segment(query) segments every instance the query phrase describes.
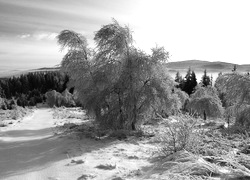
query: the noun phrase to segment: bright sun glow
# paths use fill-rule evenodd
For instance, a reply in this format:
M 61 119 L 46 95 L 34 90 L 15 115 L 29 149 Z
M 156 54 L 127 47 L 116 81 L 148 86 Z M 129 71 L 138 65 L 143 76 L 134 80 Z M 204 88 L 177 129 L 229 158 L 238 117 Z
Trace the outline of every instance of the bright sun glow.
M 181 0 L 171 1 L 162 1 L 139 1 L 133 15 L 131 17 L 131 21 L 135 26 L 135 39 L 139 46 L 146 50 L 148 50 L 156 44 L 165 46 L 165 47 L 172 55 L 172 61 L 180 60 L 195 59 L 218 61 L 224 61 L 245 63 L 249 60 L 248 50 L 250 47 L 250 33 L 250 27 L 248 22 L 250 17 L 248 9 L 250 2 L 244 1 L 237 2 L 235 1 L 201 1 L 197 0 L 185 1 Z
M 133 36 L 135 41 L 135 45 L 148 53 L 152 47 L 159 46 L 164 46 L 166 50 L 170 52 L 171 57 L 170 61 L 190 60 L 192 59 L 212 61 L 221 61 L 242 64 L 249 64 L 250 54 L 249 55 L 250 43 L 250 13 L 249 9 L 250 1 L 246 0 L 237 1 L 235 0 L 211 0 L 207 1 L 195 0 L 129 0 L 125 1 L 121 0 L 97 0 L 93 1 L 85 0 L 77 0 L 69 4 L 67 0 L 42 1 L 40 0 L 32 2 L 25 0 L 16 1 L 0 0 L 0 16 L 2 23 L 0 23 L 0 63 L 1 67 L 5 66 L 10 68 L 27 67 L 53 66 L 60 62 L 64 54 L 60 52 L 55 37 L 61 30 L 68 29 L 83 33 L 87 37 L 90 45 L 94 45 L 93 39 L 94 33 L 103 25 L 110 23 L 113 17 L 122 24 L 128 24 L 133 31 Z

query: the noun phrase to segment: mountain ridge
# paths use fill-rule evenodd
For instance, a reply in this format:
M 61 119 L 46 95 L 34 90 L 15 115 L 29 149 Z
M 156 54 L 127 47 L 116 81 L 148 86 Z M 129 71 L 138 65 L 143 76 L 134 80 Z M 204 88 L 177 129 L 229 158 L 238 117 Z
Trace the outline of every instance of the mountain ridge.
M 231 63 L 218 61 L 213 62 L 201 60 L 183 60 L 185 61 L 180 61 L 170 62 L 166 64 L 167 68 L 171 71 L 179 71 L 186 70 L 190 67 L 192 70 L 197 71 L 204 71 L 205 69 L 211 71 L 216 71 L 216 72 L 220 71 L 225 72 L 231 72 L 235 64 L 237 66 L 237 70 L 241 71 L 242 72 L 249 72 L 250 70 L 250 64 L 244 64 L 240 65 L 235 63 Z
M 237 70 L 241 72 L 250 72 L 250 64 L 242 64 L 242 65 L 225 62 L 218 61 L 210 62 L 212 61 L 196 60 L 185 60 L 181 61 L 167 62 L 166 67 L 170 73 L 174 73 L 178 71 L 182 72 L 186 72 L 189 67 L 196 72 L 203 72 L 205 69 L 210 72 L 232 72 L 233 66 L 235 65 L 237 66 Z M 0 78 L 6 78 L 14 76 L 17 76 L 31 72 L 51 71 L 57 71 L 61 68 L 59 67 L 44 67 L 40 68 L 27 70 L 13 70 L 9 72 L 0 72 Z

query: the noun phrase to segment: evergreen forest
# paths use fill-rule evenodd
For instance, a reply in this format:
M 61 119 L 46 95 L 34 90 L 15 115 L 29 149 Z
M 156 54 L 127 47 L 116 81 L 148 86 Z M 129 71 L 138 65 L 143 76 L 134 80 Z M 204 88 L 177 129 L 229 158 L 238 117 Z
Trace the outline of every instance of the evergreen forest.
M 66 90 L 68 80 L 69 80 L 68 76 L 58 71 L 49 71 L 47 72 L 29 72 L 31 73 L 21 75 L 17 77 L 3 78 L 0 81 L 0 86 L 1 108 L 4 109 L 12 109 L 12 107 L 16 105 L 24 107 L 27 106 L 34 106 L 38 103 L 46 102 L 46 98 L 45 96 L 46 92 L 53 90 L 58 91 L 56 92 L 61 93 Z

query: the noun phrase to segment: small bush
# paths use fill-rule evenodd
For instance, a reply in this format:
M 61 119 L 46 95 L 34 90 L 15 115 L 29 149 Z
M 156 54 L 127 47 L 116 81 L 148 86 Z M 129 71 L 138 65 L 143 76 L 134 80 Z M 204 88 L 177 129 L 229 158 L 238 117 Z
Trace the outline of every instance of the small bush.
M 232 135 L 233 134 L 244 135 L 250 133 L 249 128 L 246 127 L 242 125 L 238 124 L 235 124 L 227 129 L 227 133 Z
M 197 135 L 198 133 L 194 128 L 197 123 L 197 120 L 196 120 L 192 117 L 188 115 L 178 115 L 174 121 L 175 122 L 165 122 L 166 128 L 160 138 L 161 146 L 160 151 L 165 155 L 169 155 L 176 152 L 186 149 L 192 152 L 196 150 L 196 148 L 199 144 L 200 140 Z
M 33 110 L 27 109 L 29 108 L 24 108 L 17 106 L 16 108 L 12 110 L 10 114 L 10 118 L 16 120 L 23 117 L 32 111 Z
M 47 104 L 51 107 L 55 106 L 58 107 L 62 106 L 69 107 L 74 107 L 76 105 L 74 101 L 73 95 L 66 89 L 62 94 L 54 90 L 50 91 L 49 91 L 45 94 L 46 98 L 46 100 Z

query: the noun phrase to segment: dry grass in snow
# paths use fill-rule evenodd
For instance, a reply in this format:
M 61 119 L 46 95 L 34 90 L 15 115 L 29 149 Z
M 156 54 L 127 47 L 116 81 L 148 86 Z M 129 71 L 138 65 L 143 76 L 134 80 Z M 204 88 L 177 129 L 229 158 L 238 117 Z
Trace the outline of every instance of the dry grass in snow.
M 161 180 L 208 179 L 245 179 L 249 178 L 250 159 L 248 153 L 249 138 L 243 135 L 225 134 L 226 130 L 222 131 L 212 126 L 205 126 L 210 123 L 198 121 L 198 124 L 191 120 L 178 124 L 180 117 L 172 117 L 143 125 L 141 130 L 136 132 L 120 131 L 111 131 L 99 128 L 93 121 L 84 116 L 84 111 L 74 108 L 59 108 L 57 109 L 36 109 L 31 119 L 21 121 L 18 126 L 14 126 L 4 127 L 5 138 L 6 142 L 0 141 L 0 175 L 0 179 L 14 180 L 17 179 L 29 180 L 33 179 L 66 180 L 70 179 L 81 180 L 91 179 L 102 180 L 131 180 L 144 179 L 153 180 L 157 179 Z M 8 141 L 9 136 L 14 136 L 17 132 L 20 134 L 25 132 L 25 141 L 17 141 L 12 137 L 12 141 Z M 185 126 L 187 131 L 181 133 L 177 130 L 172 129 L 172 134 L 169 130 L 173 127 L 179 127 L 182 131 Z M 173 136 L 177 140 L 176 149 L 174 149 Z M 164 153 L 167 146 L 172 146 L 166 151 L 169 153 Z M 185 144 L 177 144 L 181 141 Z M 28 125 L 29 131 L 25 130 Z M 37 139 L 32 139 L 34 135 Z M 204 127 L 201 123 L 205 123 Z

